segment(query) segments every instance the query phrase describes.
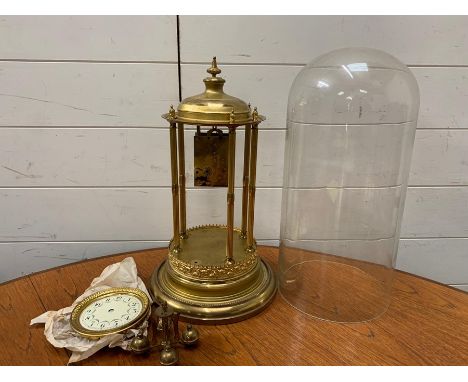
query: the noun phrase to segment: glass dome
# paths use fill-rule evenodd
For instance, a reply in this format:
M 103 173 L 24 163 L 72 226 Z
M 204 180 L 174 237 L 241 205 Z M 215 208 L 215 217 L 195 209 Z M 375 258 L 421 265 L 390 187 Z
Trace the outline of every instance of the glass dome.
M 419 106 L 419 93 L 416 80 L 408 68 L 393 56 L 379 50 L 364 48 L 344 48 L 321 56 L 310 63 L 297 75 L 289 93 L 279 263 L 280 291 L 284 298 L 297 309 L 319 318 L 341 322 L 358 322 L 373 319 L 385 311 L 389 304 L 393 270 L 398 248 L 399 235 Z

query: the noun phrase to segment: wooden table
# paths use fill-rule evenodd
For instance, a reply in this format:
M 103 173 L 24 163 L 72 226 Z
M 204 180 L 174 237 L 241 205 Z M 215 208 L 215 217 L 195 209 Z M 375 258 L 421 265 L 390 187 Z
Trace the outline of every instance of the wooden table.
M 321 321 L 302 314 L 291 307 L 278 295 L 270 306 L 256 317 L 234 324 L 214 326 L 198 326 L 201 337 L 198 347 L 191 350 L 182 349 L 180 353 L 180 364 L 187 365 L 427 365 L 468 365 L 468 294 L 464 292 L 402 272 L 396 272 L 390 309 L 376 321 L 359 324 L 340 324 Z M 43 325 L 29 326 L 30 320 L 47 310 L 56 310 L 69 305 L 87 288 L 94 277 L 98 276 L 105 266 L 117 262 L 130 255 L 134 257 L 141 277 L 147 281 L 154 269 L 166 255 L 166 249 L 155 249 L 111 256 L 73 264 L 18 279 L 0 286 L 0 365 L 66 365 L 70 353 L 63 349 L 56 349 L 45 340 Z M 79 364 L 88 365 L 158 365 L 158 354 L 147 357 L 136 356 L 119 349 L 104 349 Z M 260 247 L 258 252 L 275 267 L 278 253 L 277 248 Z

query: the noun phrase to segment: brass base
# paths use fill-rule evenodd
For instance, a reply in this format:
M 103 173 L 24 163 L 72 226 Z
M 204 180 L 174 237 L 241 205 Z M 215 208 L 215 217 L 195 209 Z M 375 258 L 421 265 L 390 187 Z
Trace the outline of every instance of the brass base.
M 203 323 L 228 323 L 243 320 L 256 314 L 266 307 L 272 300 L 277 288 L 276 278 L 269 265 L 259 258 L 253 253 L 245 253 L 246 257 L 251 258 L 255 256 L 255 261 L 252 267 L 244 268 L 242 273 L 229 272 L 223 277 L 219 277 L 219 271 L 213 273 L 213 278 L 206 277 L 200 278 L 193 277 L 192 267 L 184 272 L 185 268 L 173 269 L 179 265 L 179 262 L 165 260 L 153 274 L 150 283 L 150 289 L 154 298 L 164 300 L 182 316 L 187 321 Z M 197 250 L 197 258 L 206 265 L 205 259 L 211 258 L 211 249 L 217 248 L 220 239 L 219 230 L 226 232 L 224 227 L 201 227 L 200 230 L 210 230 L 212 243 L 205 243 L 206 256 L 200 256 L 199 248 L 195 245 L 199 234 L 189 234 L 179 258 L 184 259 L 191 257 L 187 251 L 193 247 L 188 245 L 190 239 L 195 240 L 191 243 Z

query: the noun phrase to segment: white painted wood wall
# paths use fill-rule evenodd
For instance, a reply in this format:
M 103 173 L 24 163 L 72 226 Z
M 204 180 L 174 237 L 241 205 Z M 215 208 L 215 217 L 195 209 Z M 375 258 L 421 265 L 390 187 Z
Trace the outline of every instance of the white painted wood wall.
M 83 259 L 132 250 L 165 246 L 171 232 L 170 176 L 167 127 L 160 117 L 170 105 L 178 103 L 178 64 L 177 21 L 175 16 L 121 17 L 9 16 L 0 18 L 0 282 L 32 272 Z M 468 290 L 468 17 L 434 16 L 378 16 L 196 17 L 180 16 L 181 85 L 183 97 L 200 92 L 205 71 L 213 54 L 218 57 L 229 93 L 249 101 L 268 117 L 261 130 L 258 170 L 258 203 L 256 207 L 256 236 L 263 243 L 278 244 L 286 103 L 290 84 L 303 65 L 318 55 L 342 46 L 367 46 L 383 49 L 399 58 L 412 68 L 421 89 L 421 106 L 397 265 L 401 269 Z M 189 224 L 225 221 L 225 192 L 215 189 L 205 193 L 191 188 L 188 192 Z M 187 164 L 189 185 L 193 178 L 191 160 Z M 237 187 L 242 184 L 237 173 Z

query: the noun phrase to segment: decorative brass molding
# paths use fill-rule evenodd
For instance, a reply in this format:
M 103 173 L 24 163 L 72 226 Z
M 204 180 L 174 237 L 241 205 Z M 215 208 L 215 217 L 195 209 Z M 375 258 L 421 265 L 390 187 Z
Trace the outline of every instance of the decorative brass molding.
M 247 250 L 245 251 L 246 257 L 241 261 L 236 261 L 232 263 L 227 262 L 223 265 L 202 265 L 190 263 L 180 260 L 178 255 L 179 253 L 174 246 L 172 239 L 169 245 L 169 263 L 174 270 L 186 276 L 199 279 L 211 279 L 221 280 L 243 275 L 255 267 L 258 261 L 258 257 L 255 250 Z M 187 234 L 190 238 L 190 233 L 196 230 L 201 229 L 212 228 L 227 229 L 226 225 L 209 224 L 192 227 L 187 230 Z M 234 227 L 234 231 L 241 234 L 241 230 Z M 254 249 L 256 248 L 256 243 L 254 243 Z

